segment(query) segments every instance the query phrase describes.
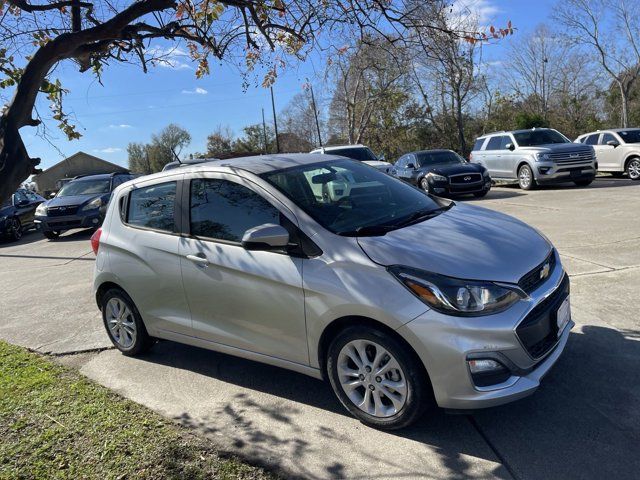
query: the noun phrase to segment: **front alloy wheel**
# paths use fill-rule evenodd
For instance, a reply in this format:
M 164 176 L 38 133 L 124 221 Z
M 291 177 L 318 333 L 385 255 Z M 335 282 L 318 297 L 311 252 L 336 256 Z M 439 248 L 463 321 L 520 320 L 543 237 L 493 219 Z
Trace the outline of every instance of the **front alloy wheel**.
M 420 181 L 420 188 L 424 190 L 426 193 L 430 193 L 430 189 L 428 181 L 426 177 Z
M 627 166 L 627 173 L 630 179 L 635 181 L 640 180 L 640 159 L 636 158 L 631 160 L 630 160 Z
M 13 241 L 17 241 L 21 239 L 22 235 L 22 228 L 19 219 L 15 217 L 11 217 L 6 220 L 6 233 L 8 238 Z
M 532 190 L 535 186 L 535 180 L 533 176 L 533 173 L 531 169 L 528 165 L 524 165 L 520 167 L 518 174 L 518 180 L 520 188 L 524 190 Z
M 334 338 L 329 347 L 326 366 L 328 375 L 335 394 L 348 411 L 365 424 L 377 428 L 391 430 L 405 427 L 417 420 L 428 406 L 433 403 L 428 377 L 419 359 L 408 346 L 392 335 L 372 327 L 360 326 L 353 326 L 345 329 Z

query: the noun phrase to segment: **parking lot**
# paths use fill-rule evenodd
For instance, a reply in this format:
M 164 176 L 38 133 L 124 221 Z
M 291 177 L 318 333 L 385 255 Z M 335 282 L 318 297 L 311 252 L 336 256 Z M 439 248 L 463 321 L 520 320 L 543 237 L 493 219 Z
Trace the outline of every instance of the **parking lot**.
M 510 214 L 540 229 L 555 244 L 570 275 L 573 319 L 576 323 L 564 355 L 533 396 L 513 404 L 468 415 L 451 415 L 435 410 L 412 428 L 387 434 L 361 425 L 339 406 L 328 385 L 296 373 L 187 346 L 163 342 L 142 358 L 127 358 L 111 349 L 91 293 L 93 258 L 86 230 L 66 233 L 57 242 L 46 241 L 39 232 L 28 233 L 18 244 L 0 244 L 0 339 L 53 355 L 105 386 L 214 438 L 219 445 L 254 462 L 274 466 L 289 475 L 306 478 L 506 478 L 529 479 L 564 478 L 639 478 L 640 460 L 636 450 L 640 442 L 640 323 L 637 298 L 640 285 L 640 219 L 640 183 L 601 176 L 589 188 L 555 187 L 526 192 L 513 187 L 495 187 L 484 200 L 461 200 Z

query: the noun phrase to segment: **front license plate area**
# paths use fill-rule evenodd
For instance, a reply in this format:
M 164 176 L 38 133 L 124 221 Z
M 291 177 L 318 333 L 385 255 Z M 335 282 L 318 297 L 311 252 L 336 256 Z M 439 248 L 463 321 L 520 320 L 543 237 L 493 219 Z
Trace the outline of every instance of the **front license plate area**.
M 570 302 L 569 296 L 563 301 L 563 302 L 558 309 L 556 314 L 558 333 L 557 332 L 558 338 L 563 333 L 564 329 L 571 319 Z

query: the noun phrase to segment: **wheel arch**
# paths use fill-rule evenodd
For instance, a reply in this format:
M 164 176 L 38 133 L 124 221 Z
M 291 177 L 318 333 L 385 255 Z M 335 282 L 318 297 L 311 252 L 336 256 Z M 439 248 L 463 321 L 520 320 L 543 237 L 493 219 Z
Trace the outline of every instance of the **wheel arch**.
M 630 154 L 625 158 L 624 162 L 623 171 L 626 173 L 629 162 L 634 159 L 640 159 L 640 154 L 635 152 Z
M 113 289 L 118 289 L 122 291 L 126 294 L 131 298 L 131 296 L 126 290 L 116 283 L 112 281 L 104 281 L 96 290 L 95 297 L 96 303 L 99 309 L 103 308 L 102 307 L 101 300 L 104 295 L 108 290 Z

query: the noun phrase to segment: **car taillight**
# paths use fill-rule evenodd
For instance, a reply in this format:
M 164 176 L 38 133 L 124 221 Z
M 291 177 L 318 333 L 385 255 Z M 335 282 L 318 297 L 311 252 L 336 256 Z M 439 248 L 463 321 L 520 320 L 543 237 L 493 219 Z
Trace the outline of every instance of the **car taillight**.
M 98 253 L 100 243 L 100 239 L 102 231 L 102 229 L 98 228 L 91 237 L 90 242 L 91 240 L 91 246 L 94 253 L 96 256 Z

